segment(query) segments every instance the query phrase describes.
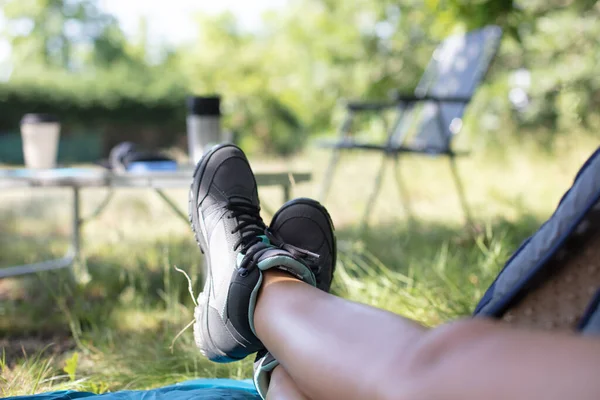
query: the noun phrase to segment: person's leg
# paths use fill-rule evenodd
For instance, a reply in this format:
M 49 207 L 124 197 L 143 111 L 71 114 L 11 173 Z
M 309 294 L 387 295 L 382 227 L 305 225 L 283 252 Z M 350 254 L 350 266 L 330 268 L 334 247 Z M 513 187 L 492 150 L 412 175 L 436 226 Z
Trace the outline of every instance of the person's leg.
M 321 204 L 314 200 L 306 198 L 299 198 L 290 201 L 283 205 L 274 215 L 266 233 L 267 237 L 272 244 L 287 249 L 308 264 L 315 273 L 317 288 L 325 292 L 329 291 L 334 273 L 336 262 L 336 241 L 333 223 L 328 212 Z M 277 360 L 268 351 L 259 353 L 254 364 L 254 382 L 258 392 L 264 398 L 296 398 L 300 396 L 300 390 L 282 367 L 278 366 Z
M 402 359 L 409 359 L 426 329 L 413 322 L 406 320 L 392 313 L 342 299 L 328 294 L 306 284 L 281 271 L 267 271 L 259 295 L 255 312 L 254 322 L 258 336 L 266 347 L 279 361 L 305 394 L 314 399 L 356 399 L 379 398 L 396 380 L 390 374 L 399 372 L 397 368 L 405 364 Z
M 270 383 L 266 398 L 268 400 L 309 400 L 300 390 L 296 384 L 282 366 L 277 366 L 271 373 Z
M 557 385 L 548 390 L 549 396 L 541 396 L 541 388 L 537 397 L 551 398 L 559 394 L 569 396 L 570 381 L 589 377 L 585 372 L 578 377 L 573 371 L 590 361 L 589 355 L 598 355 L 599 343 L 560 335 L 525 334 L 485 321 L 465 321 L 428 331 L 398 316 L 321 293 L 281 272 L 267 271 L 257 304 L 254 321 L 259 338 L 281 363 L 303 392 L 314 398 L 371 398 L 387 394 L 401 399 L 409 377 L 415 380 L 414 370 L 423 371 L 422 365 L 444 364 L 443 372 L 431 385 L 447 386 L 452 372 L 453 361 L 459 371 L 468 375 L 477 383 L 496 375 L 509 378 L 510 372 L 502 372 L 502 364 L 516 374 L 508 382 L 522 394 L 535 389 L 535 385 L 522 384 L 522 379 L 536 380 L 533 375 L 548 371 L 546 379 L 555 377 Z M 588 161 L 578 175 L 572 189 L 565 195 L 553 217 L 506 263 L 511 267 L 518 263 L 517 268 L 507 268 L 480 304 L 478 311 L 501 302 L 503 293 L 517 298 L 507 281 L 513 279 L 512 287 L 531 290 L 531 285 L 523 285 L 515 278 L 532 279 L 529 271 L 537 268 L 560 278 L 560 271 L 572 267 L 570 274 L 585 274 L 584 283 L 563 291 L 566 296 L 581 298 L 582 302 L 567 322 L 573 330 L 585 306 L 598 289 L 597 273 L 598 261 L 593 250 L 597 249 L 600 205 L 600 156 L 597 151 Z M 565 361 L 566 349 L 571 349 L 576 364 L 568 377 L 557 372 Z M 487 366 L 481 372 L 465 364 L 465 360 L 483 360 L 486 354 L 495 354 L 489 359 L 496 367 Z M 566 301 L 560 300 L 553 313 L 559 316 Z M 574 257 L 568 257 L 569 253 L 592 255 L 584 260 Z M 583 379 L 581 388 L 589 387 L 595 381 Z M 539 313 L 534 308 L 529 320 L 535 320 Z M 591 392 L 583 390 L 576 398 L 584 398 Z M 562 279 L 567 283 L 575 280 L 567 276 Z M 490 383 L 489 389 L 498 384 L 497 380 Z M 509 343 L 504 348 L 497 343 Z M 597 360 L 588 367 L 599 364 Z
M 345 300 L 316 289 L 281 271 L 271 270 L 266 272 L 256 308 L 254 322 L 258 336 L 305 395 L 314 400 L 321 399 L 476 400 L 521 400 L 538 398 L 562 400 L 568 398 L 596 400 L 600 391 L 600 382 L 596 377 L 600 362 L 600 340 L 571 335 L 520 330 L 487 320 L 475 319 L 460 321 L 429 330 L 395 314 Z
M 201 248 L 207 257 L 208 278 L 196 312 L 196 340 L 203 353 L 214 361 L 233 361 L 265 348 L 273 353 L 302 392 L 312 399 L 361 399 L 365 398 L 424 399 L 490 399 L 569 398 L 577 387 L 577 399 L 597 398 L 600 387 L 594 373 L 600 359 L 600 342 L 566 336 L 516 332 L 485 321 L 465 320 L 428 331 L 411 321 L 387 312 L 341 299 L 311 287 L 317 284 L 312 268 L 282 246 L 275 246 L 260 235 L 265 227 L 260 218 L 255 184 L 247 161 L 238 148 L 223 146 L 212 151 L 199 165 L 194 176 L 190 205 L 191 221 Z

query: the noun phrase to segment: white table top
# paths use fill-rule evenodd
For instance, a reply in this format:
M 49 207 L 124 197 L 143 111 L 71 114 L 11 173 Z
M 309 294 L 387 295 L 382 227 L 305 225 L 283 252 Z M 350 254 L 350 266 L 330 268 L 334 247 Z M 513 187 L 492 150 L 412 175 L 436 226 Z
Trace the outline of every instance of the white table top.
M 187 188 L 191 183 L 194 169 L 188 166 L 174 171 L 166 171 L 123 173 L 114 172 L 100 168 L 60 168 L 48 170 L 12 169 L 0 169 L 0 189 L 24 187 L 133 187 L 156 188 Z M 255 173 L 256 181 L 259 186 L 277 186 L 288 185 L 292 183 L 309 181 L 312 174 L 305 172 L 272 172 L 262 173 Z

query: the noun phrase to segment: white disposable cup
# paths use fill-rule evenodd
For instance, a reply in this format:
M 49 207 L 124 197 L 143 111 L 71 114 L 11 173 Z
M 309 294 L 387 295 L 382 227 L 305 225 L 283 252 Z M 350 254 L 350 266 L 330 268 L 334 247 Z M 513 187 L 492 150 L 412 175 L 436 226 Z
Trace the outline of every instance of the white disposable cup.
M 21 131 L 23 152 L 26 167 L 34 169 L 50 169 L 56 167 L 60 132 L 60 124 L 57 119 L 47 115 L 37 114 L 26 114 L 21 121 Z

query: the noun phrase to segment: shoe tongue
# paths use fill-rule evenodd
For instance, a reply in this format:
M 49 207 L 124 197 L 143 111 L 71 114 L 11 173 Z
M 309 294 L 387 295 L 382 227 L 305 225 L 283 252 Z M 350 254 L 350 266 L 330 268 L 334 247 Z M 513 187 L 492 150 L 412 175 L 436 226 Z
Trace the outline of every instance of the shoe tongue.
M 231 200 L 247 202 L 251 204 L 256 204 L 257 196 L 256 190 L 250 187 L 246 187 L 240 184 L 227 187 L 219 187 L 223 194 Z M 225 184 L 220 186 L 226 186 Z
M 296 258 L 302 258 L 306 262 L 317 264 L 320 257 L 319 254 L 310 251 L 303 248 L 286 243 L 278 234 L 274 232 L 269 228 L 266 232 L 267 237 L 271 243 L 275 246 L 283 249 L 289 252 Z
M 255 204 L 252 198 L 244 195 L 236 194 L 235 195 L 231 195 L 227 198 L 231 201 L 246 203 L 249 205 L 255 205 Z

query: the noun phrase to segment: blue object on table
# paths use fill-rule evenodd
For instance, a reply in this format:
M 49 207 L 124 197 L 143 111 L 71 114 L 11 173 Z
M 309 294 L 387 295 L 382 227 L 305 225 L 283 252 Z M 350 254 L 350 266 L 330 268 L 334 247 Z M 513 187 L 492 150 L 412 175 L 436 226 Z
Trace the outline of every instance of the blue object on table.
M 195 399 L 214 400 L 226 399 L 239 400 L 260 400 L 260 397 L 256 391 L 251 380 L 211 379 L 198 379 L 156 389 L 141 391 L 121 391 L 97 395 L 87 392 L 63 391 L 27 396 L 22 396 L 7 398 L 4 400 L 67 400 L 85 398 L 91 398 L 91 400 L 159 400 L 163 399 L 176 400 L 191 400 Z
M 135 173 L 141 172 L 164 171 L 174 171 L 178 169 L 177 162 L 173 161 L 138 161 L 136 162 L 131 162 L 127 167 L 127 171 Z

